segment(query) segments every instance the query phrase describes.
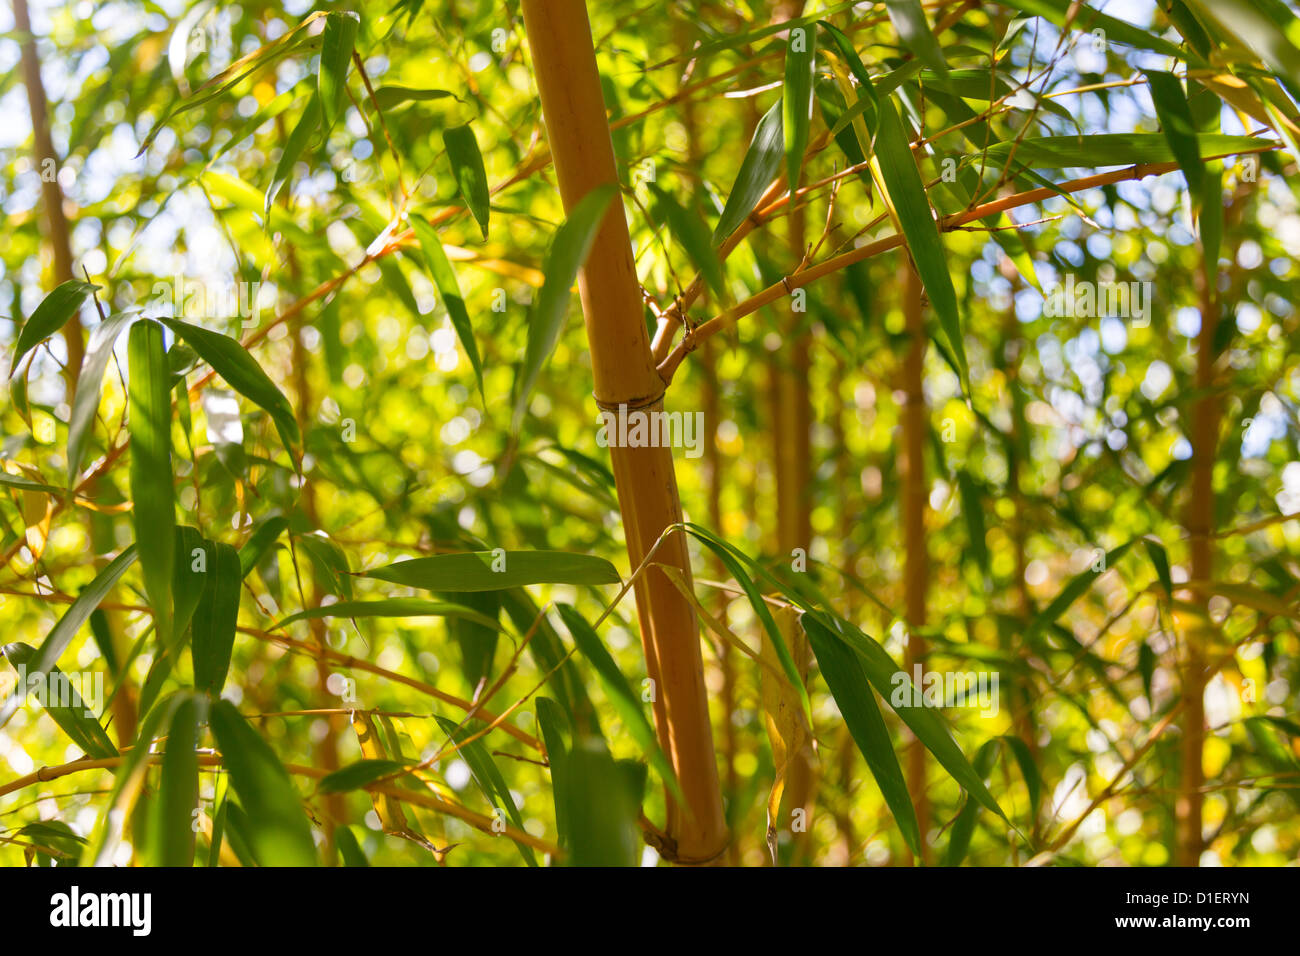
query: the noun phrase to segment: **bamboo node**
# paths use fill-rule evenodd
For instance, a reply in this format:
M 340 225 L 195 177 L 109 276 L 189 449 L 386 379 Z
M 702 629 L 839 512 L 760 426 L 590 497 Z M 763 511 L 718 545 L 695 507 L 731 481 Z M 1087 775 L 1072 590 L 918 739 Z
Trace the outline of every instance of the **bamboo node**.
M 603 411 L 617 412 L 623 409 L 630 411 L 645 409 L 660 404 L 664 399 L 666 392 L 666 387 L 652 397 L 627 399 L 614 402 L 607 402 L 603 400 L 593 392 L 593 398 L 599 408 Z

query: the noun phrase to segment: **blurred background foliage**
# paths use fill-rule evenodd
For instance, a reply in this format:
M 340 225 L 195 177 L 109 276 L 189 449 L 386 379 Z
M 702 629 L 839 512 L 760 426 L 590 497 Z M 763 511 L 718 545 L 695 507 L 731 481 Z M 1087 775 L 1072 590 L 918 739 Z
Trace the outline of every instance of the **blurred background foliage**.
M 0 9 L 0 187 L 6 228 L 0 267 L 0 336 L 12 356 L 22 327 L 60 281 L 87 279 L 99 288 L 73 306 L 88 330 L 133 307 L 239 339 L 287 402 L 284 410 L 165 326 L 174 519 L 215 567 L 236 551 L 242 583 L 200 592 L 186 640 L 210 650 L 237 617 L 228 676 L 204 674 L 178 649 L 165 672 L 140 556 L 71 635 L 58 667 L 104 681 L 97 723 L 27 703 L 0 732 L 0 862 L 238 863 L 523 864 L 565 844 L 576 862 L 650 862 L 665 796 L 639 728 L 645 672 L 632 599 L 604 581 L 467 592 L 356 575 L 408 558 L 460 551 L 563 551 L 604 557 L 630 577 L 607 450 L 599 446 L 578 299 L 517 431 L 510 422 L 531 312 L 563 214 L 549 164 L 522 23 L 514 3 L 401 0 L 346 15 L 344 7 L 170 2 L 34 3 L 30 9 L 75 272 L 59 277 L 12 11 Z M 1215 583 L 1192 592 L 1187 531 L 1203 253 L 1183 170 L 1042 198 L 989 232 L 990 219 L 942 235 L 971 373 L 965 392 L 937 320 L 924 368 L 928 582 L 925 669 L 1000 672 L 998 714 L 953 707 L 944 716 L 1008 819 L 980 810 L 938 763 L 927 770 L 928 855 L 934 862 L 1168 864 L 1180 781 L 1179 664 L 1189 620 L 1208 607 L 1217 668 L 1205 691 L 1203 864 L 1284 864 L 1300 854 L 1297 609 L 1300 483 L 1297 413 L 1296 63 L 1250 34 L 1262 18 L 1295 56 L 1296 10 L 1278 0 L 1223 5 L 1161 1 L 945 3 L 807 5 L 842 30 L 909 132 L 933 139 L 914 152 L 938 213 L 1139 162 L 1162 124 L 1143 70 L 1194 72 L 1186 102 L 1222 136 L 1257 136 L 1282 148 L 1208 163 L 1222 215 L 1215 350 L 1221 427 L 1213 466 Z M 895 249 L 810 283 L 802 310 L 785 297 L 735 323 L 684 362 L 668 395 L 671 410 L 706 411 L 706 454 L 676 457 L 684 512 L 754 560 L 747 568 L 779 605 L 798 594 L 860 628 L 901 664 L 907 653 L 900 461 L 906 331 L 902 254 Z M 790 3 L 591 4 L 591 16 L 648 322 L 717 262 L 699 236 L 718 223 L 759 120 L 784 93 Z M 0 606 L 11 665 L 42 644 L 82 590 L 136 539 L 127 383 L 138 324 L 106 350 L 101 396 L 79 461 L 69 462 L 68 345 L 52 336 L 18 369 L 0 406 Z M 731 572 L 693 538 L 697 597 L 751 654 L 704 627 L 706 675 L 735 863 L 763 865 L 774 762 L 759 664 L 761 622 Z M 774 843 L 781 863 L 890 865 L 913 856 L 817 667 L 808 679 L 816 798 L 805 833 L 778 818 Z M 889 208 L 843 137 L 826 135 L 845 105 L 847 63 L 821 32 L 803 185 L 813 262 L 892 233 Z M 801 390 L 811 421 L 804 496 L 812 533 L 803 577 L 778 537 L 772 378 L 796 338 L 809 343 Z M 686 310 L 694 324 L 797 271 L 780 210 L 723 262 L 723 281 Z M 1147 318 L 1045 315 L 1044 291 L 1064 280 L 1150 283 Z M 256 309 L 175 312 L 175 285 L 258 293 Z M 285 617 L 333 603 L 400 598 L 443 603 L 385 617 Z M 483 391 L 428 242 L 446 250 L 481 363 Z M 575 630 L 592 623 L 627 683 L 605 680 Z M 1026 152 L 1017 166 L 1006 148 L 1041 137 L 1077 137 L 1075 155 Z M 168 760 L 111 760 L 148 731 L 165 736 Z M 331 32 L 354 32 L 355 62 L 331 60 Z M 189 731 L 199 788 L 190 802 L 181 746 Z M 475 196 L 476 154 L 493 189 L 489 215 Z M 883 716 L 900 757 L 910 736 L 888 705 Z M 89 753 L 109 765 L 36 778 Z M 899 33 L 914 9 L 937 47 Z M 459 750 L 449 745 L 499 715 L 502 724 Z M 114 805 L 134 809 L 120 834 L 108 816 Z M 1238 36 L 1218 22 L 1242 5 Z M 1122 140 L 1108 157 L 1095 136 Z

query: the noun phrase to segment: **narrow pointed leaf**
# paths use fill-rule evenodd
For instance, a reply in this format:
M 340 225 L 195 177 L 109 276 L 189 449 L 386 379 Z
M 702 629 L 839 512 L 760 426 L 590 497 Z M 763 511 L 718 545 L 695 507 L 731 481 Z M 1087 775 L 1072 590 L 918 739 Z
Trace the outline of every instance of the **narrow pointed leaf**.
M 447 129 L 443 133 L 443 140 L 460 192 L 481 230 L 483 238 L 487 238 L 490 213 L 490 194 L 484 162 L 473 131 L 469 123 Z
M 320 59 L 318 86 L 323 121 L 323 135 L 327 135 L 343 112 L 346 101 L 346 82 L 359 22 L 356 13 L 336 11 L 327 13 Z
M 263 739 L 228 700 L 219 700 L 212 705 L 210 723 L 233 789 L 247 816 L 248 833 L 257 861 L 263 866 L 315 866 L 317 858 L 310 827 L 298 794 L 279 759 Z
M 1185 177 L 1193 199 L 1193 207 L 1198 215 L 1203 201 L 1205 170 L 1199 151 L 1196 128 L 1181 81 L 1171 73 L 1155 70 L 1147 70 L 1148 87 L 1161 125 L 1162 132 Z
M 99 404 L 104 373 L 111 358 L 116 340 L 120 332 L 136 318 L 136 312 L 116 313 L 94 327 L 89 336 L 83 364 L 78 380 L 68 427 L 68 479 L 71 486 L 79 472 Z
M 51 719 L 89 756 L 95 758 L 115 757 L 119 753 L 95 715 L 69 678 L 56 667 L 52 667 L 47 674 L 36 677 L 27 668 L 38 654 L 34 648 L 22 643 L 4 645 L 0 651 L 15 669 L 19 670 L 20 678 L 12 693 L 15 699 L 36 696 Z M 88 673 L 81 680 L 93 680 Z
M 713 244 L 718 245 L 735 231 L 754 210 L 759 199 L 779 174 L 784 153 L 783 102 L 776 102 L 761 119 L 729 193 L 718 224 L 713 233 Z
M 557 607 L 577 646 L 595 671 L 603 689 L 627 730 L 667 785 L 680 799 L 684 799 L 672 767 L 659 745 L 654 729 L 645 714 L 641 702 L 594 630 L 574 608 L 566 604 L 558 604 Z
M 921 742 L 962 788 L 982 805 L 1004 819 L 1005 815 L 953 738 L 943 718 L 933 710 L 924 706 L 911 706 L 913 687 L 910 681 L 880 645 L 844 620 L 814 612 L 804 614 L 803 624 L 811 639 L 816 630 L 818 641 L 827 638 L 843 641 L 856 652 L 870 685 L 885 699 Z
M 824 629 L 816 626 L 814 621 L 805 630 L 822 675 L 859 750 L 865 759 L 886 803 L 898 824 L 906 842 L 914 854 L 920 854 L 920 833 L 914 807 L 885 722 L 859 660 L 848 646 Z
M 317 788 L 320 793 L 342 793 L 363 788 L 382 778 L 404 771 L 408 765 L 399 761 L 375 758 L 364 758 L 322 777 Z
M 912 155 L 907 136 L 891 99 L 884 96 L 880 101 L 880 119 L 876 147 L 883 180 L 922 283 L 944 331 L 948 346 L 955 358 L 962 384 L 966 388 L 969 375 L 955 293 L 948 270 L 948 262 L 920 175 Z
M 524 360 L 516 384 L 512 431 L 517 432 L 540 373 L 549 360 L 562 333 L 572 286 L 595 241 L 600 225 L 615 194 L 614 185 L 604 185 L 593 190 L 579 202 L 557 232 L 550 248 L 543 271 L 546 277 L 529 317 L 528 337 Z M 619 207 L 608 211 L 612 215 L 623 215 Z
M 265 203 L 267 228 L 270 228 L 270 211 L 281 190 L 291 177 L 295 166 L 313 135 L 319 131 L 321 121 L 320 102 L 319 97 L 313 96 L 299 118 L 283 147 L 266 194 Z
M 131 545 L 104 567 L 90 584 L 85 587 L 52 629 L 27 667 L 28 677 L 48 674 L 73 638 L 137 556 L 135 545 Z M 11 696 L 0 708 L 0 727 L 4 727 L 20 702 Z
M 173 319 L 162 319 L 165 324 L 223 378 L 230 387 L 269 413 L 276 425 L 286 449 L 290 449 L 300 441 L 299 429 L 290 402 L 247 350 L 234 338 Z
M 229 545 L 217 541 L 206 574 L 206 582 L 193 619 L 191 647 L 195 687 L 216 696 L 220 694 L 229 669 L 239 610 L 242 577 L 238 553 Z
M 128 339 L 129 378 L 128 385 L 128 417 L 131 438 L 129 475 L 135 536 L 147 596 L 154 612 L 154 622 L 160 642 L 165 646 L 170 643 L 172 631 L 172 590 L 175 556 L 175 511 L 173 475 L 171 457 L 171 409 L 169 375 L 161 325 L 150 320 L 141 320 L 132 326 Z
M 420 245 L 426 267 L 445 306 L 458 338 L 468 357 L 475 374 L 480 396 L 486 405 L 481 361 L 474 338 L 473 329 L 455 273 L 436 233 L 428 223 L 417 215 L 410 220 Z
M 590 555 L 555 551 L 487 551 L 451 553 L 413 559 L 358 573 L 362 576 L 422 589 L 453 592 L 498 590 L 524 585 L 551 583 L 582 585 L 618 584 L 620 580 L 617 570 L 605 559 Z
M 946 76 L 948 71 L 946 61 L 936 39 L 927 22 L 919 0 L 885 0 L 889 17 L 897 32 L 903 48 L 938 73 Z
M 524 821 L 505 780 L 481 738 L 463 743 L 481 727 L 477 722 L 458 728 L 456 723 L 440 715 L 437 720 L 441 728 L 457 745 L 457 753 L 467 764 L 476 783 L 486 800 L 497 809 L 505 812 L 517 830 L 524 831 Z M 538 864 L 532 848 L 516 841 L 516 846 L 527 865 L 534 867 Z
M 783 138 L 788 182 L 792 191 L 799 183 L 812 115 L 814 71 L 817 33 L 814 26 L 798 26 L 791 28 L 787 42 L 782 109 Z
M 199 785 L 197 752 L 200 722 L 206 714 L 205 701 L 197 695 L 189 695 L 179 703 L 171 720 L 161 764 L 159 793 L 151 808 L 154 817 L 149 849 L 157 866 L 188 867 L 193 864 L 195 846 L 194 811 L 198 806 Z
M 77 280 L 69 280 L 59 285 L 44 298 L 18 333 L 10 374 L 11 379 L 26 354 L 47 338 L 59 330 L 76 314 L 87 297 L 100 286 Z
M 339 617 L 354 618 L 382 617 L 387 618 L 433 617 L 463 618 L 497 631 L 501 630 L 499 622 L 471 608 L 459 604 L 414 598 L 391 598 L 371 601 L 343 601 L 307 609 L 290 615 L 273 624 L 273 630 L 301 620 Z

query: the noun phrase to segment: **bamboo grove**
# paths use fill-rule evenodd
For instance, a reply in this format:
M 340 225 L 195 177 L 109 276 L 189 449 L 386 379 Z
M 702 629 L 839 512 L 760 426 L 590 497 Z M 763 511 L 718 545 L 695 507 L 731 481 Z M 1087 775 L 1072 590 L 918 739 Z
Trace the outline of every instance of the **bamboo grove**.
M 1300 18 L 1286 0 L 753 2 L 398 0 L 390 6 L 16 1 L 0 17 L 0 192 L 7 227 L 0 262 L 0 338 L 9 368 L 0 451 L 0 621 L 0 860 L 9 865 L 331 866 L 402 865 L 1281 865 L 1300 855 L 1300 610 L 1300 320 L 1293 295 L 1300 277 Z

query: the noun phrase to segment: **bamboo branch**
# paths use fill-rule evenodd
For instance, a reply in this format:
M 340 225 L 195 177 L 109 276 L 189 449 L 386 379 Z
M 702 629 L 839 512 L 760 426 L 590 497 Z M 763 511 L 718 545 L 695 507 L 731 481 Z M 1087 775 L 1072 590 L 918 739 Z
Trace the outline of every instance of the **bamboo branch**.
M 669 384 L 682 361 L 703 342 L 742 318 L 825 276 L 905 244 L 902 234 L 892 234 L 786 277 L 717 316 L 697 326 L 683 338 L 658 367 L 665 384 Z M 1041 187 L 991 201 L 969 210 L 943 217 L 939 222 L 940 231 L 951 231 L 956 227 L 1063 194 L 1070 194 L 1123 181 L 1134 180 L 1175 171 L 1179 168 L 1176 162 L 1137 165 L 1064 182 L 1053 187 Z M 1262 152 L 1275 148 L 1268 146 L 1246 152 Z

